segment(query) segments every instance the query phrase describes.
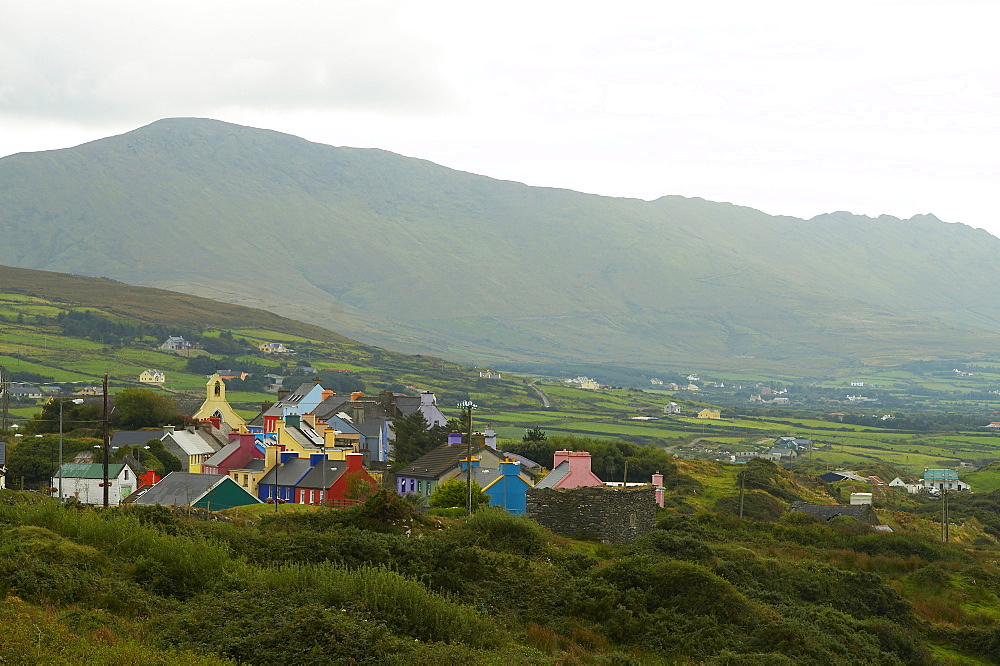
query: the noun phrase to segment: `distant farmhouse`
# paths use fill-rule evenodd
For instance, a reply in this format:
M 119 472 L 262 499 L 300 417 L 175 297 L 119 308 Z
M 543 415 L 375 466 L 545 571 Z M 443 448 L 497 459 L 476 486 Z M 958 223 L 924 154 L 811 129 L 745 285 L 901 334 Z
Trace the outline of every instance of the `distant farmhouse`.
M 165 376 L 162 371 L 155 369 L 147 369 L 139 375 L 139 382 L 144 383 L 162 384 L 165 383 Z
M 188 342 L 181 336 L 169 336 L 166 340 L 160 347 L 161 350 L 170 351 L 184 351 L 192 348 L 192 344 Z
M 267 342 L 259 345 L 259 350 L 264 353 L 288 353 L 291 351 L 281 343 L 273 342 Z
M 702 419 L 721 419 L 721 412 L 717 409 L 705 408 L 698 412 L 697 418 Z

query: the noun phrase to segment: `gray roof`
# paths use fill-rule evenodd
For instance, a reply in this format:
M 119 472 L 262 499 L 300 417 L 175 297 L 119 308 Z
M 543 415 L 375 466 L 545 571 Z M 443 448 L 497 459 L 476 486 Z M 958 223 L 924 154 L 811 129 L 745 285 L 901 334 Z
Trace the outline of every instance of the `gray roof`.
M 0 465 L 6 465 L 6 457 L 7 441 L 0 441 Z
M 162 430 L 139 430 L 135 431 L 119 430 L 113 433 L 111 444 L 112 447 L 120 447 L 143 446 L 151 439 L 160 440 L 162 436 Z
M 205 461 L 202 465 L 217 466 L 222 463 L 234 452 L 240 448 L 240 444 L 239 440 L 234 440 L 221 449 Z
M 189 506 L 194 504 L 217 485 L 226 481 L 229 477 L 223 475 L 182 472 L 172 472 L 133 501 L 137 505 Z
M 262 458 L 253 458 L 247 462 L 244 466 L 237 468 L 232 468 L 231 471 L 263 472 L 265 469 L 265 460 Z
M 536 484 L 535 488 L 554 488 L 556 484 L 567 476 L 570 470 L 569 461 L 565 460 L 559 463 L 550 473 L 546 475 Z
M 276 465 L 267 472 L 258 483 L 258 485 L 266 485 L 295 486 L 310 470 L 310 460 L 305 458 L 292 458 L 283 464 Z
M 871 505 L 822 505 L 794 502 L 790 508 L 791 512 L 803 512 L 828 521 L 837 516 L 848 516 L 871 525 L 878 524 L 878 520 Z
M 333 460 L 327 460 L 325 467 L 326 468 L 324 477 L 324 466 L 322 462 L 318 463 L 303 477 L 299 481 L 295 486 L 310 489 L 317 489 L 328 488 L 347 471 L 347 461 Z

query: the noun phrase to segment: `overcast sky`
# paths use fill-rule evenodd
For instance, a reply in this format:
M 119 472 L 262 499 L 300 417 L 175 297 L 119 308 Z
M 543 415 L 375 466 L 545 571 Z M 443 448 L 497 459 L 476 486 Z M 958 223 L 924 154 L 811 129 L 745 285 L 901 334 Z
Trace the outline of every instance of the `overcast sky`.
M 65 147 L 127 131 L 165 117 L 198 116 L 278 130 L 330 145 L 380 148 L 497 178 L 608 195 L 652 199 L 669 194 L 697 196 L 805 218 L 837 210 L 908 217 L 922 212 L 1000 233 L 996 188 L 1000 150 L 1000 2 L 895 1 L 789 2 L 522 2 L 352 1 L 110 1 L 0 0 L 0 155 Z

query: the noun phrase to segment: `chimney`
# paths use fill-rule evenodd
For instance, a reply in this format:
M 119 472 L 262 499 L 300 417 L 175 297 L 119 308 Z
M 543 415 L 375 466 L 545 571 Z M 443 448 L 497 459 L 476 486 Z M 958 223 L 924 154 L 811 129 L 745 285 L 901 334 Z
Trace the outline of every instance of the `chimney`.
M 186 426 L 186 430 L 191 433 L 194 433 L 197 427 L 193 424 L 189 424 Z
M 268 445 L 265 450 L 265 470 L 269 470 L 274 467 L 278 460 L 278 455 L 281 449 L 276 445 Z
M 427 405 L 435 405 L 435 394 L 429 391 L 425 391 L 420 393 L 421 404 L 422 406 Z
M 301 419 L 300 415 L 294 414 L 290 414 L 285 417 L 285 424 L 286 428 L 300 428 Z
M 577 474 L 582 474 L 591 473 L 592 456 L 590 452 L 584 451 L 569 451 L 568 458 L 571 471 Z
M 660 473 L 656 473 L 652 475 L 652 485 L 654 486 L 656 502 L 660 508 L 664 508 L 664 498 L 663 475 Z
M 500 470 L 501 476 L 518 476 L 520 472 L 520 464 L 518 461 L 511 458 L 506 458 L 500 465 Z
M 334 390 L 325 389 L 321 394 L 321 402 L 325 401 L 336 394 Z
M 363 391 L 355 391 L 350 394 L 350 400 L 352 401 L 356 401 L 365 395 Z
M 482 448 L 485 444 L 485 435 L 481 432 L 474 432 L 472 435 L 472 447 L 475 449 Z
M 164 427 L 164 434 L 171 434 L 175 432 L 175 426 L 171 425 L 167 425 L 165 426 Z
M 497 450 L 496 434 L 492 427 L 490 423 L 484 433 L 485 439 L 485 445 L 494 450 Z
M 278 400 L 280 401 L 287 397 L 290 393 L 290 389 L 280 388 L 282 389 L 278 389 L 277 394 Z
M 460 463 L 462 473 L 465 473 L 469 463 L 469 458 L 461 458 Z M 475 469 L 480 466 L 480 459 L 474 456 L 471 459 L 471 463 L 473 470 L 473 474 L 475 474 Z
M 448 445 L 451 446 L 458 445 L 462 443 L 462 437 L 461 433 L 453 432 L 448 434 Z
M 332 428 L 328 428 L 323 434 L 324 444 L 327 449 L 331 449 L 336 447 L 336 437 L 337 431 Z
M 355 426 L 363 424 L 365 420 L 365 409 L 364 405 L 353 405 L 353 422 Z
M 347 471 L 360 471 L 362 468 L 363 454 L 357 453 L 348 453 L 346 455 Z
M 280 462 L 283 464 L 296 457 L 296 452 L 292 451 L 280 451 Z
M 322 462 L 325 456 L 322 452 L 318 453 L 310 453 L 309 459 L 310 461 L 310 467 L 314 467 L 318 464 L 322 464 Z
M 554 453 L 554 457 L 552 469 L 554 469 L 560 465 L 563 462 L 568 460 L 571 452 L 566 450 L 561 450 Z
M 262 401 L 261 406 L 261 411 L 262 413 L 267 411 L 272 407 L 274 403 L 271 401 Z

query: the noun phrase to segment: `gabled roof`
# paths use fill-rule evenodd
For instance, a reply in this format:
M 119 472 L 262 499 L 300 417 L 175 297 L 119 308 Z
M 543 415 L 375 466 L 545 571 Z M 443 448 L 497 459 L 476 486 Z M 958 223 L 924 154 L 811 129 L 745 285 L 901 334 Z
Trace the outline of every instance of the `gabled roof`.
M 194 455 L 213 454 L 221 447 L 221 443 L 203 430 L 198 430 L 191 432 L 184 429 L 165 434 L 164 439 L 168 437 L 172 439 L 187 455 Z
M 569 461 L 564 460 L 558 465 L 548 474 L 541 479 L 535 486 L 535 488 L 553 488 L 568 475 L 570 470 Z
M 311 381 L 302 384 L 280 402 L 284 405 L 297 405 L 311 391 L 319 384 Z
M 838 516 L 846 516 L 854 518 L 862 522 L 873 525 L 879 523 L 871 505 L 821 505 L 796 502 L 791 505 L 790 511 L 810 514 L 826 521 Z
M 134 504 L 145 505 L 184 506 L 190 506 L 196 503 L 217 486 L 227 481 L 233 482 L 228 476 L 212 474 L 204 474 L 184 472 L 171 472 L 151 488 L 134 500 Z
M 460 444 L 450 445 L 445 443 L 417 459 L 395 474 L 398 476 L 425 479 L 436 479 L 456 465 L 467 453 L 466 444 Z M 473 446 L 473 454 L 476 455 L 476 450 Z
M 274 465 L 259 481 L 258 485 L 294 486 L 311 470 L 310 460 L 306 458 L 292 458 L 283 464 Z
M 103 479 L 103 463 L 64 463 L 60 469 L 56 471 L 54 477 L 89 479 Z M 108 479 L 115 479 L 121 472 L 125 465 L 120 462 L 115 464 L 109 464 L 108 471 Z
M 325 466 L 322 461 L 313 466 L 295 485 L 300 488 L 315 489 L 329 488 L 335 482 L 347 471 L 347 462 L 338 460 L 327 460 Z
M 244 466 L 237 468 L 231 468 L 230 472 L 249 472 L 253 473 L 262 472 L 265 470 L 266 462 L 263 458 L 251 458 Z
M 240 448 L 240 443 L 238 439 L 232 441 L 209 458 L 204 461 L 203 465 L 216 467 L 226 461 L 227 458 Z
M 119 447 L 123 447 L 144 446 L 151 439 L 159 440 L 162 435 L 162 431 L 152 430 L 138 430 L 134 431 L 118 430 L 113 433 L 111 444 L 112 448 Z

